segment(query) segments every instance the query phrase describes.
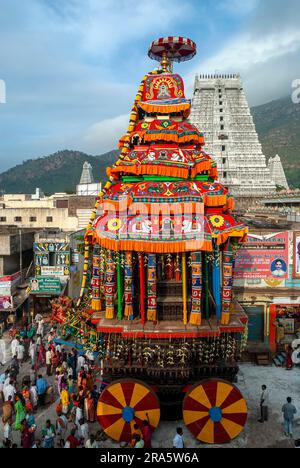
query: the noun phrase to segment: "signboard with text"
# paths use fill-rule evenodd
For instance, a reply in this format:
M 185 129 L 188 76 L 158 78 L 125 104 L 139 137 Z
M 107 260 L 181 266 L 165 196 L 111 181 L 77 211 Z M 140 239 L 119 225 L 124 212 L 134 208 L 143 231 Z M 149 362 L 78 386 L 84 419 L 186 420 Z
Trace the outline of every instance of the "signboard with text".
M 237 255 L 235 267 L 235 279 L 287 279 L 289 276 L 289 232 L 282 232 L 284 233 L 271 234 L 262 236 L 256 235 L 249 235 L 246 243 L 241 245 Z
M 293 278 L 296 279 L 300 279 L 300 233 L 299 231 L 295 231 L 293 237 Z
M 32 278 L 30 284 L 31 293 L 34 294 L 44 293 L 53 294 L 60 294 L 61 292 L 61 283 L 59 279 L 50 277 L 49 278 L 45 277 L 35 277 L 37 278 Z
M 62 266 L 50 266 L 46 267 L 41 267 L 41 276 L 50 276 L 55 277 L 64 276 L 64 267 Z

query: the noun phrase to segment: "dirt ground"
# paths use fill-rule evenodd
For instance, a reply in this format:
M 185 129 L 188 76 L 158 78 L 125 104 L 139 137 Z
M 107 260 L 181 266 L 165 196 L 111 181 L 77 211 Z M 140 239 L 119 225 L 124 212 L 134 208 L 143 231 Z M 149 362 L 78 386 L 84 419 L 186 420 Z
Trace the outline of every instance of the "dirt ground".
M 286 438 L 284 434 L 281 409 L 287 397 L 291 396 L 298 411 L 295 422 L 294 439 L 300 439 L 300 368 L 287 371 L 283 368 L 269 367 L 261 367 L 243 362 L 240 366 L 237 385 L 243 394 L 247 402 L 249 412 L 248 421 L 244 431 L 240 436 L 229 444 L 213 447 L 232 448 L 241 448 L 245 447 L 252 448 L 294 448 L 294 441 Z M 189 448 L 212 448 L 195 440 L 184 426 L 183 421 L 173 422 L 162 421 L 153 436 L 153 448 L 172 448 L 172 441 L 178 425 L 182 426 L 184 431 L 185 445 Z M 270 417 L 267 423 L 262 424 L 258 423 L 260 391 L 262 384 L 266 384 L 270 392 Z M 36 416 L 37 431 L 36 437 L 41 438 L 41 430 L 47 418 L 55 423 L 56 418 L 55 408 L 58 402 L 58 395 L 56 394 L 56 401 L 50 406 L 38 412 Z M 18 381 L 20 382 L 23 376 L 29 373 L 29 364 L 25 363 L 22 367 Z M 6 360 L 8 363 L 10 358 L 8 337 L 4 337 L 2 344 L 7 349 Z M 104 448 L 117 447 L 121 446 L 108 439 L 102 443 Z M 20 436 L 18 432 L 13 432 L 14 442 L 20 444 Z M 99 424 L 90 424 L 90 432 L 96 432 L 99 428 Z M 1 421 L 0 428 L 0 440 L 2 440 L 3 426 Z M 7 362 L 1 369 L 1 373 L 7 368 Z M 47 378 L 49 384 L 53 384 L 53 378 Z M 44 368 L 41 374 L 45 374 Z

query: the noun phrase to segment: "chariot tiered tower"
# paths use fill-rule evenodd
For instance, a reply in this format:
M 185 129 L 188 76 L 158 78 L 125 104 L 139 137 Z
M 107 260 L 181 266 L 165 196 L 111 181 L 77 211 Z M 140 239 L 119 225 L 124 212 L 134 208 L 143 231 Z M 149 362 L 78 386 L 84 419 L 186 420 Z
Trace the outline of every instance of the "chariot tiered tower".
M 192 104 L 185 96 L 183 79 L 173 72 L 171 64 L 192 58 L 197 50 L 193 41 L 179 37 L 169 37 L 152 42 L 148 56 L 161 62 L 161 67 L 145 76 L 141 83 L 132 109 L 127 134 L 120 139 L 120 157 L 107 172 L 109 179 L 99 197 L 85 236 L 85 265 L 81 297 L 91 293 L 92 320 L 99 335 L 97 347 L 103 362 L 104 380 L 112 382 L 102 393 L 98 406 L 99 422 L 110 437 L 116 440 L 130 440 L 134 422 L 140 423 L 148 417 L 153 430 L 158 426 L 161 408 L 164 416 L 174 415 L 180 405 L 186 425 L 198 439 L 208 443 L 219 443 L 231 440 L 242 432 L 247 416 L 247 406 L 238 389 L 231 384 L 238 370 L 236 362 L 243 348 L 247 318 L 232 296 L 232 285 L 235 255 L 238 245 L 246 236 L 247 228 L 232 213 L 234 203 L 226 188 L 219 183 L 216 162 L 203 150 L 204 140 L 202 132 L 187 121 Z

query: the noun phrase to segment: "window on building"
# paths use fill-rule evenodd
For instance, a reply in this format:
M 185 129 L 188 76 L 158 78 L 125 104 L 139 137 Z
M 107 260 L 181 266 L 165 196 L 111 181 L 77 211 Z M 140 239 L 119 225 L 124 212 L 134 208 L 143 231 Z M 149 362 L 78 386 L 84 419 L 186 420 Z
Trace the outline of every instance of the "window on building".
M 53 217 L 51 216 L 47 216 L 46 218 L 46 222 L 53 222 Z
M 224 118 L 222 115 L 220 118 L 221 123 L 222 121 L 223 123 Z
M 222 130 L 224 130 L 224 125 L 221 125 L 220 128 Z
M 227 172 L 224 172 L 223 175 L 224 178 L 227 178 Z
M 30 217 L 30 222 L 36 222 L 37 220 L 37 218 L 35 217 Z
M 14 221 L 17 222 L 21 222 L 22 221 L 22 217 L 17 216 L 17 217 L 14 218 Z
M 227 163 L 226 162 L 226 158 L 223 158 L 222 161 L 223 164 Z
M 59 208 L 68 208 L 69 204 L 69 203 L 68 199 L 58 199 L 60 200 L 56 200 L 56 207 Z
M 6 217 L 0 217 L 0 222 L 6 222 Z
M 226 149 L 226 146 L 224 145 L 222 145 L 222 151 L 223 153 Z
M 219 101 L 219 105 L 221 106 L 223 104 L 222 101 Z
M 223 113 L 223 108 L 220 108 L 220 113 Z

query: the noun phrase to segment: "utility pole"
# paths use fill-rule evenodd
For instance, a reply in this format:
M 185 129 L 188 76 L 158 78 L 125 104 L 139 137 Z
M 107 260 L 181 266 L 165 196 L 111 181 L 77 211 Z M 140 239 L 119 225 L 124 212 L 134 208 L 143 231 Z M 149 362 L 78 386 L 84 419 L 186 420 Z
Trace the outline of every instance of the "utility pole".
M 19 229 L 19 248 L 20 252 L 19 259 L 19 264 L 21 279 L 21 284 L 23 284 L 23 271 L 22 254 L 22 231 L 23 230 Z

